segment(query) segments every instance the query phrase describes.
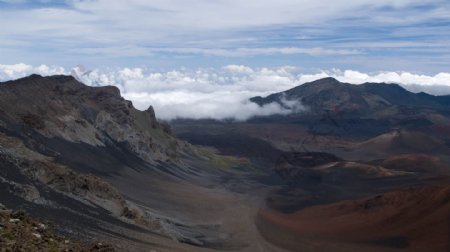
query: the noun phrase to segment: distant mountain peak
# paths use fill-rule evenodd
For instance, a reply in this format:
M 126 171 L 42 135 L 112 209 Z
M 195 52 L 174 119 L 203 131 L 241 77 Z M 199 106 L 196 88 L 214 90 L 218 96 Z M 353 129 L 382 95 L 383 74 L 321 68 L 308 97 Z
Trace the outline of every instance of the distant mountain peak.
M 392 107 L 396 106 L 416 108 L 436 108 L 447 107 L 450 102 L 450 98 L 442 97 L 437 97 L 409 92 L 398 84 L 376 83 L 352 84 L 340 82 L 337 79 L 330 77 L 325 78 L 306 83 L 282 92 L 272 94 L 266 97 L 254 97 L 249 100 L 261 106 L 267 104 L 275 102 L 281 104 L 284 99 L 300 102 L 309 108 L 309 113 L 321 113 L 324 111 L 330 111 L 362 114 L 367 115 Z
M 341 83 L 340 81 L 333 77 L 324 77 L 326 78 L 322 78 L 314 81 L 308 82 L 311 83 L 315 84 L 330 83 Z

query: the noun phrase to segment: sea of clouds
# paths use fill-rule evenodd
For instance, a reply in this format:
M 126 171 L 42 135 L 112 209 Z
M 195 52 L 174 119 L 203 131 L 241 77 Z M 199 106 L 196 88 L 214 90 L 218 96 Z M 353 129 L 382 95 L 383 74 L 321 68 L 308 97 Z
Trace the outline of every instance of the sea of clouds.
M 278 114 L 286 114 L 303 107 L 296 101 L 285 101 L 284 107 L 275 103 L 260 107 L 247 99 L 256 96 L 265 96 L 275 92 L 280 92 L 311 81 L 326 77 L 333 77 L 342 82 L 357 84 L 368 82 L 377 82 L 396 83 L 413 92 L 426 92 L 437 95 L 450 94 L 450 73 L 440 73 L 433 76 L 416 74 L 405 72 L 382 72 L 371 74 L 350 70 L 341 71 L 336 69 L 309 74 L 302 73 L 299 68 L 288 66 L 273 68 L 253 68 L 241 65 L 229 65 L 221 68 L 189 69 L 183 68 L 170 71 L 153 71 L 143 68 L 126 68 L 103 70 L 98 69 L 86 70 L 81 65 L 71 69 L 55 66 L 33 66 L 21 63 L 12 65 L 0 65 L 0 81 L 11 80 L 27 76 L 34 73 L 45 76 L 59 74 L 70 74 L 87 85 L 96 86 L 113 85 L 118 87 L 125 98 L 132 101 L 136 108 L 143 110 L 152 105 L 155 109 L 158 118 L 168 120 L 179 118 L 190 118 L 197 119 L 204 118 L 245 120 L 254 116 Z

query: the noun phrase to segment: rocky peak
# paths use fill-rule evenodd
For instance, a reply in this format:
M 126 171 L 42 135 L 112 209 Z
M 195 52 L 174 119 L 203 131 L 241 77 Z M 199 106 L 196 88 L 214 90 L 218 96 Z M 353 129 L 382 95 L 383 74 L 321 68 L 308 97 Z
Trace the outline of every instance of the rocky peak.
M 150 119 L 152 128 L 158 128 L 160 126 L 156 118 L 155 112 L 152 106 L 148 106 L 150 107 L 146 110 L 144 111 L 146 112 Z
M 153 107 L 154 106 L 148 106 L 150 107 L 146 110 L 144 111 L 147 112 L 150 116 L 152 118 L 156 118 L 155 113 Z

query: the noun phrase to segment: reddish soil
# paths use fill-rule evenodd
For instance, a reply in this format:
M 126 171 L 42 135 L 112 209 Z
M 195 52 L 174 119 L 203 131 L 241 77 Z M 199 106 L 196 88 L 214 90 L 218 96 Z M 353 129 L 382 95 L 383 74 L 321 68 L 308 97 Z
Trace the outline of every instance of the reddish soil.
M 359 246 L 359 249 L 368 248 L 388 249 L 411 251 L 450 251 L 450 187 L 427 186 L 420 188 L 414 188 L 396 191 L 359 200 L 343 201 L 327 205 L 323 205 L 306 208 L 291 214 L 283 214 L 267 209 L 260 209 L 258 216 L 258 226 L 265 237 L 276 244 L 292 249 L 298 240 L 297 246 L 301 247 L 300 241 L 306 240 L 313 240 L 317 241 L 327 248 L 324 244 L 333 243 L 336 248 L 348 248 L 348 246 Z M 280 235 L 266 229 L 268 228 L 281 230 Z M 286 236 L 284 232 L 291 233 L 290 237 Z

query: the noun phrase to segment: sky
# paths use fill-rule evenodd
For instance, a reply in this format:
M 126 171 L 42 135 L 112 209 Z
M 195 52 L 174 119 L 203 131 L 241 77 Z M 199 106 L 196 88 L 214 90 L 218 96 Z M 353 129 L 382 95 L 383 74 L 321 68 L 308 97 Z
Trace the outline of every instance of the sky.
M 0 0 L 0 81 L 16 78 L 35 72 L 45 75 L 58 74 L 74 74 L 89 85 L 115 85 L 121 87 L 122 94 L 140 108 L 153 104 L 161 118 L 168 119 L 187 116 L 244 119 L 256 114 L 289 113 L 276 107 L 256 108 L 246 102 L 249 97 L 277 92 L 321 77 L 332 76 L 344 81 L 357 84 L 367 81 L 395 82 L 406 86 L 413 91 L 426 91 L 437 94 L 448 94 L 450 63 L 450 0 L 340 0 L 328 1 L 306 0 L 127 0 L 34 0 Z
M 293 65 L 309 70 L 338 68 L 365 71 L 411 71 L 430 74 L 448 70 L 450 59 L 450 0 L 341 0 L 328 1 L 306 0 L 126 0 L 33 0 L 0 0 L 0 53 L 3 64 L 23 63 L 36 65 L 43 64 L 70 67 L 81 64 L 94 68 L 103 67 L 132 67 L 147 66 L 158 70 L 182 67 L 219 67 L 231 64 L 237 64 L 255 67 L 271 67 L 285 65 Z

